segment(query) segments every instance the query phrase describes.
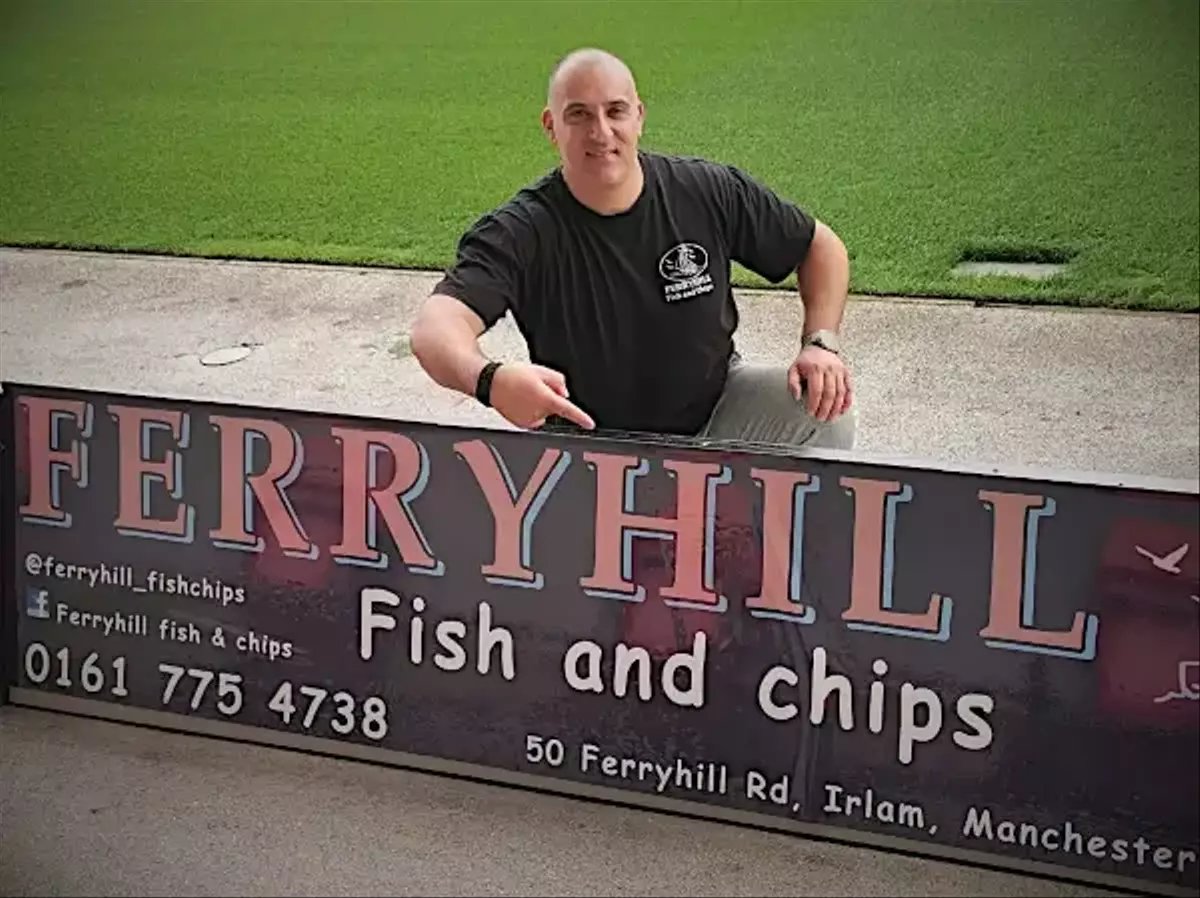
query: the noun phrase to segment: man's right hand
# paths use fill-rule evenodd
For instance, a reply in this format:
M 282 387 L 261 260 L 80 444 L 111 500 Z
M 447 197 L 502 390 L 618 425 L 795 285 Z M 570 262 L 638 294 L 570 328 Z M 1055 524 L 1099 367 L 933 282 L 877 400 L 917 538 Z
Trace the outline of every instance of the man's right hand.
M 505 363 L 496 370 L 491 384 L 490 405 L 506 419 L 518 427 L 532 429 L 540 428 L 549 416 L 556 415 L 571 421 L 588 430 L 595 430 L 595 423 L 589 415 L 569 400 L 564 376 L 559 372 L 539 365 L 520 363 Z

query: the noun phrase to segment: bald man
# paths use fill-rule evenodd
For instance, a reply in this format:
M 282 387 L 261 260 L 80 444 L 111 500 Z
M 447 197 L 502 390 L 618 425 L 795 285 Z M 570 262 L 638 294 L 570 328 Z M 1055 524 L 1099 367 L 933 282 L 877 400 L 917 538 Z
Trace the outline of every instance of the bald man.
M 425 302 L 410 337 L 413 353 L 433 381 L 476 398 L 519 428 L 579 428 L 692 436 L 707 439 L 848 449 L 854 444 L 856 411 L 852 403 L 852 383 L 838 344 L 850 274 L 844 244 L 829 228 L 732 165 L 639 149 L 646 112 L 628 66 L 606 51 L 589 48 L 569 54 L 553 71 L 541 123 L 562 164 L 477 220 L 459 240 L 456 259 Z M 791 367 L 748 364 L 733 346 L 739 316 L 730 285 L 730 263 L 735 261 L 775 284 L 796 272 L 805 319 Z M 480 351 L 478 337 L 510 313 L 529 346 L 530 364 L 488 359 Z

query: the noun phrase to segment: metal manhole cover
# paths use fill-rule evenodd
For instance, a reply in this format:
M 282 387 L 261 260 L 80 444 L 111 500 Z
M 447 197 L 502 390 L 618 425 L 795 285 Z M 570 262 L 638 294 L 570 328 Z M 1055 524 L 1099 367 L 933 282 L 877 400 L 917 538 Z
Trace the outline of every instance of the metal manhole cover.
M 247 358 L 252 351 L 252 346 L 240 345 L 215 350 L 205 355 L 200 359 L 200 363 L 205 366 L 221 366 L 235 363 Z

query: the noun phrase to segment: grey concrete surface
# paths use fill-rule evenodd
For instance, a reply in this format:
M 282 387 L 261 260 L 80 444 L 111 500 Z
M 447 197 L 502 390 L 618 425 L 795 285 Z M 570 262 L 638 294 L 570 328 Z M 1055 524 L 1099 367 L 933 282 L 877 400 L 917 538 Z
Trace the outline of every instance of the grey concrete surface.
M 303 754 L 176 735 L 10 707 L 0 712 L 0 895 L 578 895 L 1075 896 L 1116 893 L 788 836 Z
M 223 743 L 17 709 L 0 708 L 0 894 L 481 894 L 1084 895 L 1098 890 L 744 829 L 274 750 Z M 494 427 L 506 426 L 496 415 L 429 383 L 406 351 L 406 327 L 436 276 L 388 271 L 0 250 L 0 379 Z M 854 299 L 844 328 L 858 387 L 862 453 L 958 463 L 1020 465 L 1195 480 L 1200 451 L 1200 318 L 973 307 L 969 304 Z M 748 356 L 788 361 L 801 314 L 793 294 L 743 294 L 741 347 Z M 521 357 L 523 343 L 508 321 L 485 338 L 490 352 Z M 254 349 L 244 361 L 222 367 L 203 367 L 198 360 L 215 349 L 246 343 Z
M 27 381 L 491 427 L 508 427 L 497 414 L 431 383 L 407 353 L 406 328 L 437 275 L 426 273 L 0 249 L 0 378 Z M 1023 466 L 1195 479 L 1200 458 L 1200 315 L 1110 314 L 1039 308 L 976 308 L 967 303 L 855 298 L 843 329 L 858 395 L 862 453 L 949 462 Z M 793 355 L 803 313 L 795 293 L 742 292 L 739 346 L 748 357 L 786 363 Z M 508 318 L 484 338 L 487 349 L 501 357 L 524 357 L 524 343 Z M 212 350 L 245 342 L 255 347 L 246 360 L 223 367 L 201 367 L 199 358 Z

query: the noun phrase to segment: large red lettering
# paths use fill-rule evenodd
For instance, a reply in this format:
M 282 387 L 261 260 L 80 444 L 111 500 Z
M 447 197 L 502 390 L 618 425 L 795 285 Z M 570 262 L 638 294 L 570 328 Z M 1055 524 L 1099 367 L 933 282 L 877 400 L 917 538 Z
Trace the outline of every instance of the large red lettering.
M 118 510 L 115 526 L 121 534 L 190 542 L 194 537 L 195 508 L 181 503 L 183 494 L 181 450 L 187 448 L 190 436 L 190 419 L 183 411 L 131 406 L 110 405 L 109 412 L 117 422 L 118 444 Z M 169 497 L 178 503 L 172 519 L 150 518 L 151 489 L 156 482 L 161 484 Z M 167 429 L 177 448 L 166 448 L 161 461 L 150 458 L 152 435 L 155 429 Z
M 342 447 L 343 490 L 342 494 L 343 528 L 341 542 L 330 550 L 340 563 L 386 568 L 389 559 L 378 548 L 377 516 L 381 516 L 404 562 L 411 572 L 438 575 L 444 574 L 444 564 L 434 556 L 409 505 L 423 492 L 429 477 L 428 457 L 422 445 L 402 434 L 336 427 L 330 432 Z M 386 464 L 391 466 L 391 476 L 381 484 L 381 470 Z
M 804 508 L 806 495 L 819 490 L 819 482 L 807 473 L 754 468 L 750 476 L 761 486 L 763 497 L 762 579 L 759 593 L 746 599 L 745 604 L 753 616 L 780 619 L 806 624 L 815 621 L 815 609 L 801 604 Z
M 456 443 L 454 448 L 470 467 L 491 511 L 494 524 L 493 561 L 482 566 L 482 575 L 491 582 L 540 589 L 544 582 L 543 574 L 532 569 L 532 527 L 545 502 L 570 463 L 570 454 L 560 449 L 548 448 L 544 450 L 534 471 L 519 494 L 505 463 L 493 446 L 479 439 Z
M 715 486 L 730 479 L 730 470 L 718 464 L 667 460 L 662 463 L 676 481 L 676 513 L 674 517 L 639 514 L 634 511 L 635 478 L 648 472 L 649 462 L 634 456 L 589 452 L 583 456 L 596 473 L 595 553 L 593 574 L 580 580 L 581 586 L 591 595 L 640 602 L 644 597 L 644 587 L 632 583 L 632 540 L 636 537 L 675 539 L 674 577 L 671 583 L 658 591 L 668 604 L 722 612 L 726 604 L 714 590 Z
M 42 397 L 22 396 L 17 400 L 24 414 L 27 440 L 29 479 L 29 493 L 27 501 L 18 509 L 28 522 L 68 527 L 72 525 L 72 515 L 63 508 L 62 481 L 64 473 L 81 488 L 86 487 L 88 480 L 87 441 L 91 435 L 93 419 L 93 407 L 84 401 Z M 61 425 L 67 422 L 74 426 L 79 434 L 63 447 L 64 434 Z
M 854 497 L 854 531 L 850 605 L 842 615 L 849 628 L 943 641 L 948 640 L 951 611 L 951 599 L 934 593 L 924 612 L 901 612 L 892 608 L 895 558 L 895 525 L 897 504 L 911 500 L 913 490 L 909 484 L 845 477 L 839 481 Z
M 1036 561 L 1039 521 L 1056 513 L 1054 500 L 1045 496 L 1007 493 L 981 489 L 979 496 L 994 517 L 989 621 L 981 634 L 988 646 L 1092 660 L 1095 656 L 1098 622 L 1097 616 L 1077 611 L 1067 631 L 1049 631 L 1035 628 Z
M 256 531 L 254 516 L 255 502 L 265 516 L 267 525 L 284 554 L 309 558 L 317 558 L 318 548 L 305 533 L 286 496 L 286 490 L 300 474 L 303 462 L 303 445 L 299 435 L 290 428 L 274 420 L 213 415 L 209 420 L 220 436 L 220 525 L 209 532 L 214 544 L 222 547 L 262 552 L 266 541 Z M 261 441 L 266 441 L 268 462 L 261 473 L 253 474 L 254 446 Z

